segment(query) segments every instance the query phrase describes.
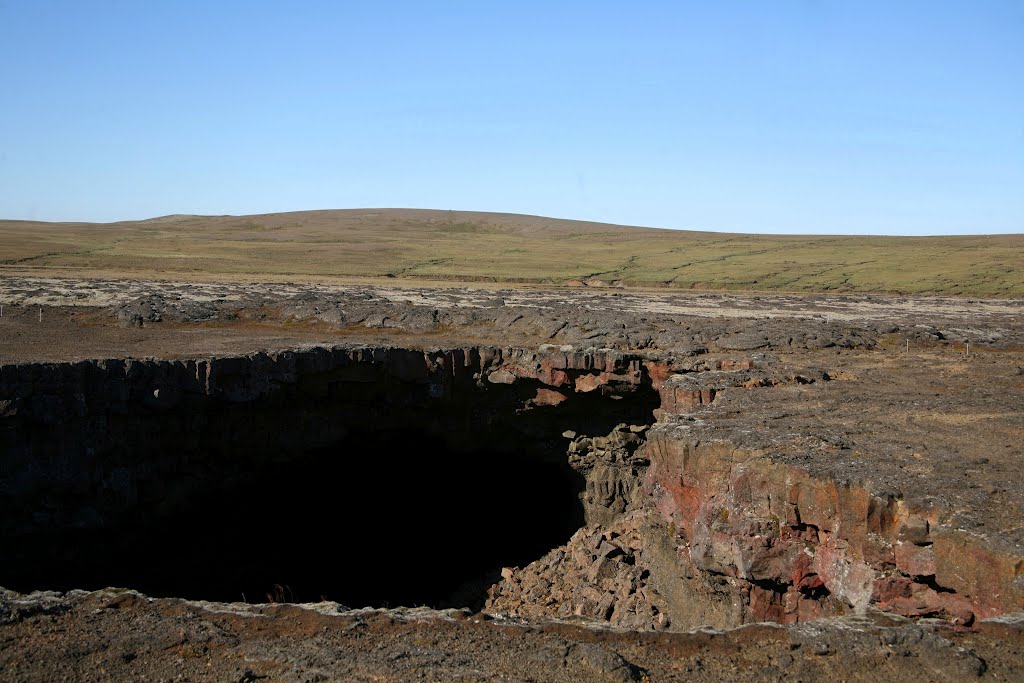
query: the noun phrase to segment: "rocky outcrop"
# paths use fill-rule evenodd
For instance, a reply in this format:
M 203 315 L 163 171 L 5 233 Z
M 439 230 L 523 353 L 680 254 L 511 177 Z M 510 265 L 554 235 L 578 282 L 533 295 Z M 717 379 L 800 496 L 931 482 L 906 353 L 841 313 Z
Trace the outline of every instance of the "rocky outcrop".
M 282 321 L 320 324 L 348 332 L 372 330 L 422 335 L 457 329 L 485 332 L 491 340 L 514 339 L 630 350 L 653 349 L 671 350 L 679 356 L 704 354 L 707 350 L 736 351 L 874 347 L 881 330 L 876 324 L 837 324 L 821 316 L 809 317 L 798 326 L 744 320 L 745 315 L 721 317 L 720 313 L 744 314 L 752 302 L 720 295 L 703 295 L 681 302 L 663 302 L 652 309 L 650 300 L 627 292 L 561 292 L 555 295 L 505 289 L 484 295 L 478 290 L 393 290 L 376 287 L 334 287 L 290 284 L 278 286 L 204 285 L 177 283 L 147 284 L 94 281 L 90 286 L 61 282 L 59 291 L 44 295 L 44 290 L 31 283 L 32 301 L 60 302 L 69 300 L 67 290 L 82 289 L 73 300 L 80 305 L 91 298 L 115 302 L 107 310 L 123 325 L 136 327 L 214 321 Z M 12 304 L 28 298 L 19 290 L 11 295 Z M 776 312 L 783 312 L 791 303 L 784 300 Z
M 739 385 L 741 380 L 734 373 L 726 372 L 698 372 L 700 373 L 676 374 L 661 384 L 659 391 L 661 399 L 658 415 L 660 420 L 668 415 L 688 413 L 700 406 L 711 404 L 719 392 L 725 388 Z
M 1023 557 L 994 551 L 982 538 L 939 524 L 940 509 L 912 508 L 897 496 L 883 495 L 856 484 L 818 479 L 795 467 L 775 462 L 765 453 L 736 448 L 726 442 L 702 442 L 690 439 L 668 425 L 651 430 L 645 450 L 651 462 L 645 486 L 650 502 L 674 536 L 679 564 L 695 575 L 721 578 L 731 586 L 730 599 L 741 598 L 740 621 L 797 622 L 874 607 L 909 617 L 936 616 L 969 625 L 974 619 L 1024 609 L 1024 588 L 1020 580 Z
M 627 511 L 642 506 L 642 482 L 649 462 L 640 452 L 648 426 L 620 424 L 606 436 L 579 436 L 570 430 L 562 435 L 571 439 L 568 448 L 568 461 L 570 466 L 584 477 L 587 486 L 580 496 L 584 507 L 584 518 L 588 524 L 608 524 Z
M 606 487 L 603 492 L 620 494 L 617 509 L 650 514 L 636 553 L 644 558 L 650 585 L 660 596 L 659 610 L 671 624 L 731 626 L 756 621 L 795 623 L 875 609 L 910 618 L 935 617 L 960 625 L 1024 609 L 1024 553 L 1012 541 L 971 529 L 945 497 L 918 495 L 906 499 L 892 483 L 882 484 L 832 475 L 829 467 L 810 467 L 833 452 L 856 461 L 861 457 L 842 436 L 825 434 L 826 442 L 802 435 L 828 448 L 778 457 L 791 443 L 772 430 L 769 419 L 785 410 L 784 405 L 742 422 L 737 408 L 774 400 L 773 388 L 826 393 L 835 382 L 859 381 L 852 371 L 759 367 L 748 359 L 706 360 L 690 364 L 685 371 L 652 377 L 661 399 L 656 426 L 644 431 L 645 441 L 631 456 L 645 482 L 642 493 L 626 487 Z M 717 411 L 726 410 L 726 434 L 739 432 L 746 441 L 740 446 L 708 427 Z M 518 570 L 511 579 L 526 586 L 553 571 L 544 565 Z M 511 596 L 520 594 L 515 585 L 500 587 L 498 605 L 507 605 Z

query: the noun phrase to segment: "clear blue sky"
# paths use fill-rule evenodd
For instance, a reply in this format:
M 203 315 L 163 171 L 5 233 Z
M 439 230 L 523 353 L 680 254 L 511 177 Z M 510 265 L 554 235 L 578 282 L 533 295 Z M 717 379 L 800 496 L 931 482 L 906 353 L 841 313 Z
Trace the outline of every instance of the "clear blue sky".
M 505 211 L 665 227 L 730 231 L 910 234 L 1024 232 L 1024 0 L 876 1 L 822 0 L 627 2 L 316 2 L 89 0 L 0 0 L 0 218 L 116 220 L 176 213 L 251 213 L 322 208 L 403 207 Z

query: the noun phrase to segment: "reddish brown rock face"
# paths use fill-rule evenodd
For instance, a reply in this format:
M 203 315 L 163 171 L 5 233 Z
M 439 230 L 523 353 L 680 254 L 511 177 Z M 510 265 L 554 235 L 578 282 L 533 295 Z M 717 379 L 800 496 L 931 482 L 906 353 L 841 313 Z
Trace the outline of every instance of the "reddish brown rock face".
M 790 623 L 873 606 L 908 617 L 941 616 L 962 623 L 1024 608 L 1024 594 L 1019 585 L 1021 558 L 987 549 L 983 540 L 953 529 L 935 528 L 932 510 L 910 510 L 902 500 L 872 495 L 863 487 L 816 479 L 801 470 L 769 460 L 758 453 L 736 449 L 725 443 L 700 443 L 673 436 L 665 430 L 654 430 L 644 450 L 651 462 L 645 488 L 654 508 L 675 533 L 679 562 L 690 570 L 732 578 L 746 595 L 742 620 Z
M 660 394 L 661 404 L 658 415 L 660 420 L 670 416 L 690 413 L 702 406 L 711 405 L 720 392 L 731 387 L 741 387 L 752 388 L 762 386 L 765 379 L 758 377 L 752 378 L 738 372 L 752 368 L 751 360 L 738 361 L 725 359 L 713 362 L 711 366 L 722 369 L 672 375 L 653 384 Z
M 512 383 L 520 379 L 538 381 L 548 387 L 557 388 L 567 387 L 571 391 L 587 393 L 610 384 L 625 386 L 637 386 L 649 381 L 645 373 L 653 371 L 659 375 L 666 375 L 669 371 L 666 362 L 651 362 L 614 351 L 598 350 L 581 351 L 568 347 L 546 346 L 539 352 L 516 349 L 491 349 L 481 356 L 481 366 L 492 383 Z
M 670 386 L 662 388 L 661 394 L 662 398 L 662 412 L 669 414 L 681 414 L 691 412 L 695 407 L 712 403 L 717 393 L 717 389 L 712 387 L 701 389 L 694 389 L 687 387 L 677 387 Z

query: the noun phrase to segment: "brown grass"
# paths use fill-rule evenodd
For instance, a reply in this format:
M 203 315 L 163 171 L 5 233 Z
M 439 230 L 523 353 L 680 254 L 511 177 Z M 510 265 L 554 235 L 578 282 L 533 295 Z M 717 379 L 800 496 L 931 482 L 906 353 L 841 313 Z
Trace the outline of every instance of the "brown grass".
M 728 234 L 652 229 L 508 214 L 392 209 L 299 212 L 248 216 L 173 216 L 143 221 L 103 224 L 0 221 L 0 272 L 9 271 L 134 277 L 312 281 L 341 278 L 400 278 L 421 280 L 559 284 L 620 282 L 628 286 L 831 292 L 885 292 L 1005 297 L 1024 296 L 1024 235 L 925 237 L 810 236 Z

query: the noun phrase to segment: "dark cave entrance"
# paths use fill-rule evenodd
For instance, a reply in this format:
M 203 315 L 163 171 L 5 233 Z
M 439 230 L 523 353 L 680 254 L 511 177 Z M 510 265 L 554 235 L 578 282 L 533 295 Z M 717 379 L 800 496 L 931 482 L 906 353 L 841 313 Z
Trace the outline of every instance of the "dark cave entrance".
M 409 430 L 384 433 L 358 432 L 331 446 L 310 450 L 299 459 L 266 463 L 260 471 L 196 494 L 185 507 L 158 520 L 111 529 L 71 531 L 44 535 L 19 544 L 21 560 L 10 563 L 1 584 L 17 590 L 127 586 L 152 596 L 248 602 L 333 600 L 349 606 L 482 606 L 487 587 L 499 579 L 501 567 L 527 564 L 568 539 L 583 522 L 578 497 L 583 479 L 535 442 L 520 441 L 513 458 L 506 448 L 451 448 L 438 436 Z
M 483 381 L 469 370 L 445 377 L 445 384 L 398 376 L 390 370 L 423 362 L 423 355 L 396 350 L 388 365 L 377 359 L 301 376 L 265 391 L 209 394 L 147 384 L 145 376 L 125 392 L 111 390 L 108 377 L 101 374 L 87 388 L 93 393 L 53 426 L 48 413 L 27 411 L 0 433 L 10 443 L 0 460 L 0 586 L 20 591 L 127 587 L 152 596 L 235 602 L 334 600 L 350 607 L 383 606 L 481 607 L 504 566 L 525 566 L 566 541 L 583 523 L 584 477 L 568 465 L 566 432 L 603 437 L 622 424 L 650 424 L 660 398 L 648 383 L 626 383 L 580 392 L 565 389 L 561 402 L 540 402 L 552 393 L 535 379 L 506 384 Z M 259 376 L 240 361 L 231 361 L 240 377 Z

